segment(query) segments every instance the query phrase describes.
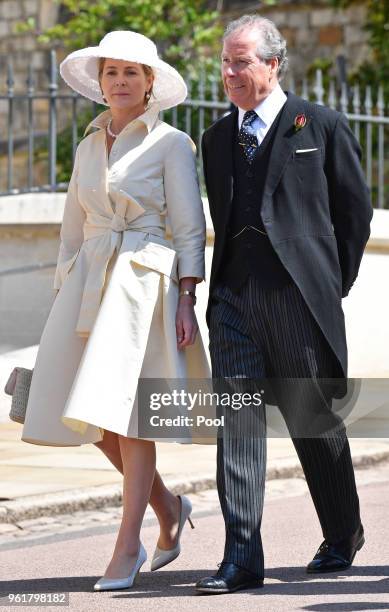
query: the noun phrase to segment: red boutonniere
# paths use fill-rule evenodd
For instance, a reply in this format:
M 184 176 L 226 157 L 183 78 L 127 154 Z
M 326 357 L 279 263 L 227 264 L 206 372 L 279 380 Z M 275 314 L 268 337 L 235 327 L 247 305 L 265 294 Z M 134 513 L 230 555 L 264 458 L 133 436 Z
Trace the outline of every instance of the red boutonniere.
M 295 117 L 294 124 L 295 132 L 299 131 L 300 130 L 306 126 L 307 120 L 306 116 L 304 114 L 300 114 Z

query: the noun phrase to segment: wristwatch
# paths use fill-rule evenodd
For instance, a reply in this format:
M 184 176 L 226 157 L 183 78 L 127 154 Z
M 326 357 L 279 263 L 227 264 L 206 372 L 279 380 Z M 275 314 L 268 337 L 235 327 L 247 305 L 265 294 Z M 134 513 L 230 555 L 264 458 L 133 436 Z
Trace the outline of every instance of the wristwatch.
M 197 300 L 196 296 L 194 292 L 189 290 L 181 290 L 179 294 L 179 297 L 187 295 L 191 296 L 193 300 L 193 305 L 196 305 Z

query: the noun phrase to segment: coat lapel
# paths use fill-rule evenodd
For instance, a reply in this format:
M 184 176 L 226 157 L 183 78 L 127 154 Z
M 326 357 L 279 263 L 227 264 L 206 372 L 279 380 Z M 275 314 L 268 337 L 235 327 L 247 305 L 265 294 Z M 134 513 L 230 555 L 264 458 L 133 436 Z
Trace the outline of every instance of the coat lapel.
M 281 178 L 287 163 L 294 150 L 297 148 L 297 145 L 306 126 L 298 131 L 295 130 L 294 123 L 295 117 L 305 112 L 305 105 L 303 100 L 291 93 L 286 92 L 288 97 L 284 107 L 278 128 L 275 135 L 269 161 L 267 176 L 265 181 L 264 194 L 270 196 L 273 194 Z M 310 119 L 307 115 L 307 126 Z
M 216 161 L 216 171 L 219 175 L 219 180 L 217 183 L 221 189 L 220 198 L 223 203 L 223 207 L 231 205 L 233 194 L 233 157 L 234 137 L 237 130 L 238 110 L 236 109 L 225 117 L 224 121 L 220 123 L 220 127 L 217 142 L 218 152 L 218 157 Z

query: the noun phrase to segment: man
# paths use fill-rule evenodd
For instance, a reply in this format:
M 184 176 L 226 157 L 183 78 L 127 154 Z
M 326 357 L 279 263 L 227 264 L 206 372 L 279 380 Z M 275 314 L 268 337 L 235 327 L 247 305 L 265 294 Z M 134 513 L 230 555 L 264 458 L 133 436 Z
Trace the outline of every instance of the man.
M 360 163 L 360 149 L 343 115 L 328 108 L 310 103 L 290 93 L 284 93 L 279 84 L 287 66 L 286 43 L 272 22 L 259 16 L 245 16 L 227 26 L 222 54 L 222 77 L 227 96 L 237 109 L 214 124 L 204 133 L 202 145 L 205 179 L 215 234 L 215 240 L 207 318 L 210 330 L 210 348 L 214 380 L 229 377 L 237 382 L 268 377 L 305 379 L 312 382 L 312 402 L 323 396 L 319 379 L 347 377 L 347 351 L 341 299 L 347 295 L 356 278 L 364 249 L 369 236 L 372 210 Z M 263 585 L 264 565 L 260 531 L 264 494 L 266 447 L 264 416 L 258 422 L 258 409 L 249 416 L 258 435 L 233 435 L 235 414 L 228 419 L 217 448 L 217 484 L 226 530 L 224 557 L 216 574 L 198 581 L 196 588 L 201 593 L 224 593 Z M 323 531 L 324 541 L 307 568 L 308 572 L 337 571 L 349 567 L 365 541 L 348 440 L 343 425 L 330 435 L 304 437 L 293 421 L 301 407 L 283 391 L 278 389 L 278 405 L 291 433 Z M 306 422 L 310 423 L 309 406 L 307 404 Z

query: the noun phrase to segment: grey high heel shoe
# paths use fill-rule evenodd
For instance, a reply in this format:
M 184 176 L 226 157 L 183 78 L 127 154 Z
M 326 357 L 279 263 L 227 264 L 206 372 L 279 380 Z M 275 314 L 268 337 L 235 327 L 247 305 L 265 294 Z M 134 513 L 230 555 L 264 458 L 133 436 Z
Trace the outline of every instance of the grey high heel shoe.
M 94 586 L 94 591 L 100 591 L 115 590 L 124 589 L 132 587 L 141 567 L 147 559 L 147 554 L 141 542 L 140 545 L 139 552 L 134 566 L 130 574 L 127 578 L 122 579 L 106 578 L 103 577 L 97 581 L 97 582 Z
M 180 538 L 186 519 L 190 524 L 192 529 L 195 529 L 190 517 L 192 510 L 192 505 L 189 499 L 185 496 L 178 496 L 181 502 L 181 507 L 176 546 L 172 549 L 166 550 L 160 549 L 157 545 L 151 563 L 151 571 L 155 571 L 168 564 L 178 557 L 181 551 Z

